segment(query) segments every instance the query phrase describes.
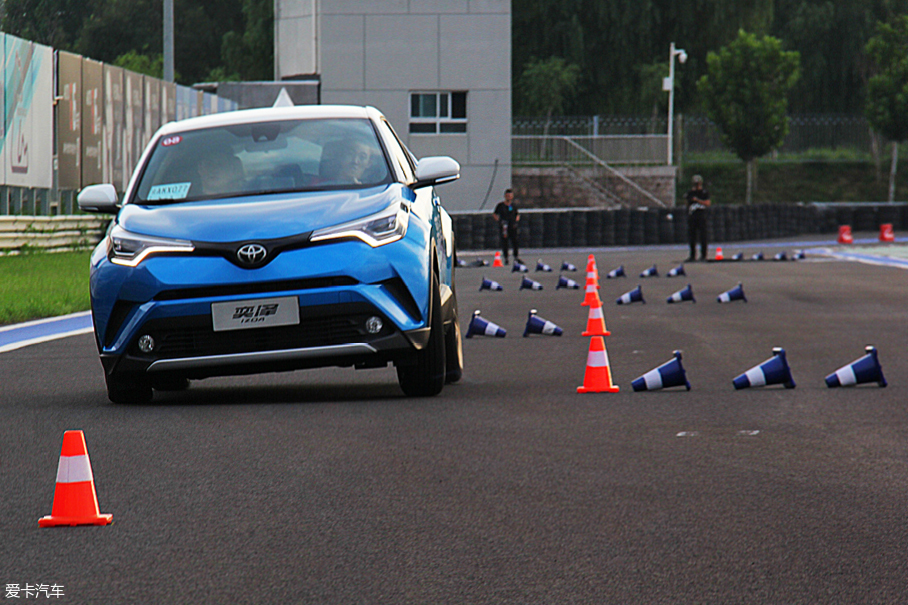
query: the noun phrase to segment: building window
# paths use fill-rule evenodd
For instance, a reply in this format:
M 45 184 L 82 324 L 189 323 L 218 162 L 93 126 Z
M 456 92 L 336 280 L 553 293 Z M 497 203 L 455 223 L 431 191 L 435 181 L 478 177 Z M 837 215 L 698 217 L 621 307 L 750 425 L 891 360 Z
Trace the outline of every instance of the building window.
M 467 133 L 467 92 L 463 91 L 456 92 L 413 92 L 410 96 L 410 114 L 409 133 L 414 134 L 428 134 Z

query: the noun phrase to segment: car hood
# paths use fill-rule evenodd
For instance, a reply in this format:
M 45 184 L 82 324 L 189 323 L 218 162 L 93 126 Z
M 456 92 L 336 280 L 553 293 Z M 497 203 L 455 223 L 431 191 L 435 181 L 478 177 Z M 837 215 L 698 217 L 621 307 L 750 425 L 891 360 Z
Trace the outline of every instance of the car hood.
M 331 226 L 371 215 L 385 208 L 396 199 L 412 199 L 412 191 L 399 183 L 380 187 L 352 191 L 302 192 L 158 205 L 127 204 L 120 212 L 117 221 L 127 231 L 146 235 L 194 241 L 217 242 L 231 242 L 252 239 L 274 239 L 296 235 Z

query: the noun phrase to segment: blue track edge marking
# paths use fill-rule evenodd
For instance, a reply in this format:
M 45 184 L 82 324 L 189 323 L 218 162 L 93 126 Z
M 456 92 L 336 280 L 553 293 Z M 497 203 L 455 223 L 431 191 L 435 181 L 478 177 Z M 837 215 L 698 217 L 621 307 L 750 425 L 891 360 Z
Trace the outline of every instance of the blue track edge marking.
M 86 311 L 63 316 L 0 327 L 0 353 L 7 352 L 31 345 L 76 335 L 89 333 L 93 331 L 91 312 Z

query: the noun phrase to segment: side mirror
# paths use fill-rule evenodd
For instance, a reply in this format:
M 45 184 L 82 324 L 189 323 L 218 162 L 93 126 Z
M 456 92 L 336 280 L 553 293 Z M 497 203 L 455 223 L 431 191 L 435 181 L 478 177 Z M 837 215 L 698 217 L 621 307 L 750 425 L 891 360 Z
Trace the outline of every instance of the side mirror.
M 414 189 L 450 182 L 459 178 L 460 174 L 460 166 L 458 162 L 452 158 L 445 156 L 434 156 L 420 159 L 417 164 L 415 174 L 417 181 L 411 186 Z
M 109 214 L 115 215 L 119 212 L 118 199 L 117 193 L 114 186 L 110 184 L 99 184 L 84 187 L 77 197 L 77 202 L 80 209 L 86 212 Z

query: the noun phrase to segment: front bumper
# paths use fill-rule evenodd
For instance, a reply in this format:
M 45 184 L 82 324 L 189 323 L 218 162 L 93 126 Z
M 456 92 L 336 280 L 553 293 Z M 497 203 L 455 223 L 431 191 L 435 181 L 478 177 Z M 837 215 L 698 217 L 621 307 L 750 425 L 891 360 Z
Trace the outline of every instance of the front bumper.
M 361 243 L 349 242 L 285 252 L 261 270 L 243 270 L 218 257 L 152 257 L 134 269 L 117 266 L 103 258 L 93 269 L 91 284 L 96 336 L 106 375 L 177 374 L 191 378 L 289 370 L 333 365 L 369 367 L 406 362 L 428 341 L 428 255 L 410 242 L 402 241 L 364 255 Z M 299 324 L 218 332 L 213 329 L 212 304 L 293 296 L 299 300 Z M 147 333 L 157 344 L 151 353 L 142 353 L 137 340 Z M 364 328 L 368 317 L 380 317 L 383 329 L 372 335 Z

